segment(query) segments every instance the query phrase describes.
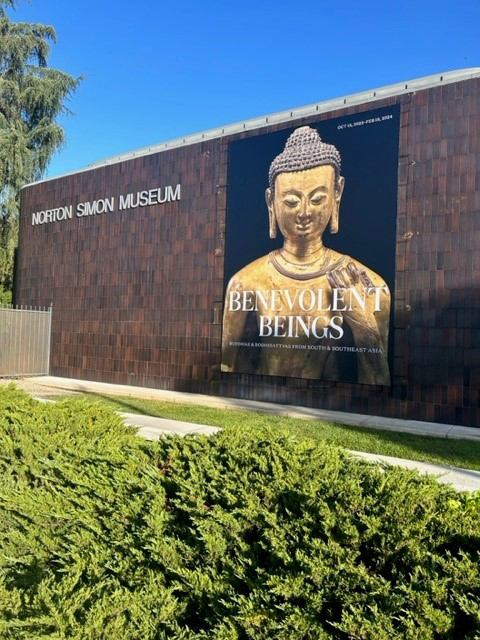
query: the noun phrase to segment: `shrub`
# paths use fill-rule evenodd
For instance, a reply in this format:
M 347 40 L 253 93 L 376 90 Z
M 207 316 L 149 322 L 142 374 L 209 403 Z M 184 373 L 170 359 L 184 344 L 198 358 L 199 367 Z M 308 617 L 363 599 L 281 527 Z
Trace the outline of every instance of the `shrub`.
M 12 304 L 12 292 L 9 290 L 5 290 L 1 284 L 0 287 L 0 307 L 3 307 L 8 306 Z
M 38 403 L 12 387 L 0 392 L 0 550 L 0 637 L 7 639 L 71 638 L 88 640 L 287 639 L 407 638 L 411 640 L 480 638 L 479 509 L 468 508 L 465 497 L 431 479 L 401 469 L 378 469 L 335 448 L 262 429 L 244 433 L 226 430 L 212 437 L 172 437 L 153 444 L 136 437 L 111 410 L 72 400 L 47 405 Z

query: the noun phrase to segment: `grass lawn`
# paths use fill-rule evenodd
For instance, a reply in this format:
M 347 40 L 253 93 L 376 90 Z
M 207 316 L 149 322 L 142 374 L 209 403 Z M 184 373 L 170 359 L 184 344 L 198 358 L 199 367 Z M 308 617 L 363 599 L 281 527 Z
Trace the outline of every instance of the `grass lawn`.
M 307 437 L 338 445 L 349 449 L 410 459 L 420 461 L 480 470 L 480 442 L 475 441 L 429 437 L 405 433 L 341 425 L 322 421 L 293 418 L 242 410 L 211 408 L 197 405 L 170 403 L 125 396 L 110 396 L 94 394 L 84 394 L 89 398 L 109 405 L 120 411 L 128 412 L 214 426 L 242 429 L 248 426 L 270 425 L 278 429 L 284 429 L 301 437 Z

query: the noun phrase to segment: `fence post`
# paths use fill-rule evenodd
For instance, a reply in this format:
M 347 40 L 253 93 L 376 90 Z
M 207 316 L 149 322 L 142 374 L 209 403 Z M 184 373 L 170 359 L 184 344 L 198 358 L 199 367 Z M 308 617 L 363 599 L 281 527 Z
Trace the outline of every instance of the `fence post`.
M 46 374 L 49 375 L 50 371 L 50 358 L 51 336 L 51 329 L 52 319 L 53 303 L 51 302 L 48 310 L 47 333 L 47 342 L 46 365 Z

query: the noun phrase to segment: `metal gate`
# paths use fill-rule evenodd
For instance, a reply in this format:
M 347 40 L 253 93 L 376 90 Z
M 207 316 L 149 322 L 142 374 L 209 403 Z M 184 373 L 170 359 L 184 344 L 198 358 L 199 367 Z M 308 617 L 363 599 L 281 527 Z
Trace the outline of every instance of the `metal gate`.
M 31 375 L 45 375 L 49 373 L 51 318 L 52 308 L 0 308 L 0 377 Z

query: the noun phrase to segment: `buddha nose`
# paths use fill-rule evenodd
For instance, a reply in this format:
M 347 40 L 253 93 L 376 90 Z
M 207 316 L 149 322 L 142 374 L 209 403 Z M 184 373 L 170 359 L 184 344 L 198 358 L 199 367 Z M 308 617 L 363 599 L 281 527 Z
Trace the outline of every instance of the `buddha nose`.
M 308 219 L 311 215 L 306 202 L 305 200 L 301 205 L 297 215 L 300 220 Z

